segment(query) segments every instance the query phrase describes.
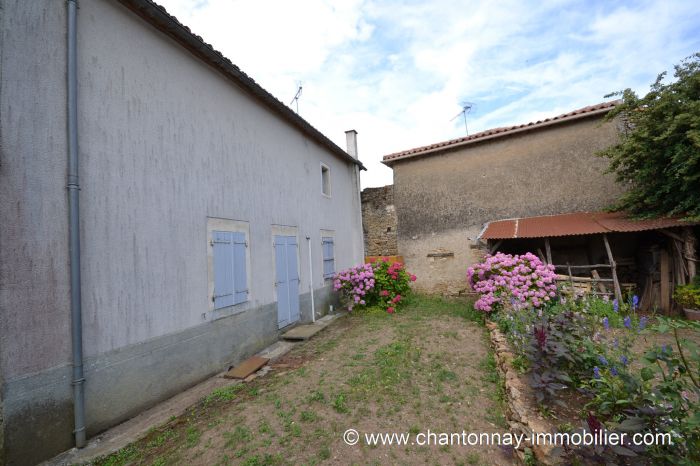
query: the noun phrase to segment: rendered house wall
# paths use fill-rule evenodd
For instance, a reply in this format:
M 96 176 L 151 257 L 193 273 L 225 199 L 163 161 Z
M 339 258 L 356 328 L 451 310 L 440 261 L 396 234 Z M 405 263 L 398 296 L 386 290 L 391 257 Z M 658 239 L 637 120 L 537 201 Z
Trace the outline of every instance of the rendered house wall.
M 79 136 L 81 191 L 83 311 L 88 432 L 92 435 L 255 352 L 278 338 L 273 268 L 272 225 L 296 226 L 299 234 L 301 318 L 310 320 L 309 273 L 307 234 L 311 238 L 317 311 L 324 312 L 334 299 L 322 277 L 321 230 L 334 230 L 337 269 L 360 263 L 364 255 L 356 168 L 300 132 L 208 65 L 116 2 L 99 0 L 80 3 L 78 15 L 79 90 Z M 6 451 L 11 464 L 31 464 L 71 446 L 72 422 L 67 232 L 65 106 L 65 2 L 3 0 L 2 84 L 0 90 L 2 145 L 0 156 L 0 330 L 3 341 L 0 356 Z M 248 222 L 250 229 L 250 300 L 225 314 L 210 312 L 207 222 L 210 217 Z M 332 197 L 321 195 L 320 162 L 331 168 Z

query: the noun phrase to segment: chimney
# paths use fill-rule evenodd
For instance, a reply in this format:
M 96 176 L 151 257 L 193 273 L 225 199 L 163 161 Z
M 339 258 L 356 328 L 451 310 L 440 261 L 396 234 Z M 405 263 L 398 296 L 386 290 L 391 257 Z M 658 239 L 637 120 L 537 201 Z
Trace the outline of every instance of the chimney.
M 346 136 L 347 153 L 353 157 L 353 158 L 358 159 L 357 142 L 357 131 L 353 130 L 349 130 L 345 132 Z

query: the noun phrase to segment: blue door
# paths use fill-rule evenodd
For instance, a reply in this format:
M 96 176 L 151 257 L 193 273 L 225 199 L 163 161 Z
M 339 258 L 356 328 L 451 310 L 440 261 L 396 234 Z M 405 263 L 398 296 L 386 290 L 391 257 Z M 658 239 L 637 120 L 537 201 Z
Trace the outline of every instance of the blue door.
M 278 327 L 281 328 L 291 324 L 299 320 L 299 284 L 297 246 L 297 241 L 295 236 L 274 236 L 275 254 L 276 276 L 275 282 L 278 306 Z

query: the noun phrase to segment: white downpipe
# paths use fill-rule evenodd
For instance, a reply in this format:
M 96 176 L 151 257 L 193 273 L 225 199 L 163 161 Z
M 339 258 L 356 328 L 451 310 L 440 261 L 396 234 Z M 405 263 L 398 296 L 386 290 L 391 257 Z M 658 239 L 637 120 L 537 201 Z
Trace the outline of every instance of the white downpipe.
M 313 284 L 313 269 L 311 241 L 311 236 L 306 236 L 307 241 L 308 245 L 309 263 L 309 284 L 311 300 L 311 304 L 312 322 L 315 323 L 315 306 Z

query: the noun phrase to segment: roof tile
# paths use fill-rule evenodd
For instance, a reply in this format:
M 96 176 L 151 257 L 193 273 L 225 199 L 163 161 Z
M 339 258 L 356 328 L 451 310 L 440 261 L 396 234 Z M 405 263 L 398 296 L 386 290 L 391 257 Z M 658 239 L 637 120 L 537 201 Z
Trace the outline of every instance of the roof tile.
M 614 107 L 619 104 L 620 100 L 615 100 L 585 107 L 554 117 L 513 126 L 492 128 L 472 135 L 419 147 L 386 155 L 383 158 L 383 163 L 390 164 L 400 160 L 430 153 L 436 152 L 445 148 L 457 148 L 471 143 L 478 142 L 495 137 L 500 137 L 525 130 L 560 123 L 607 112 Z

